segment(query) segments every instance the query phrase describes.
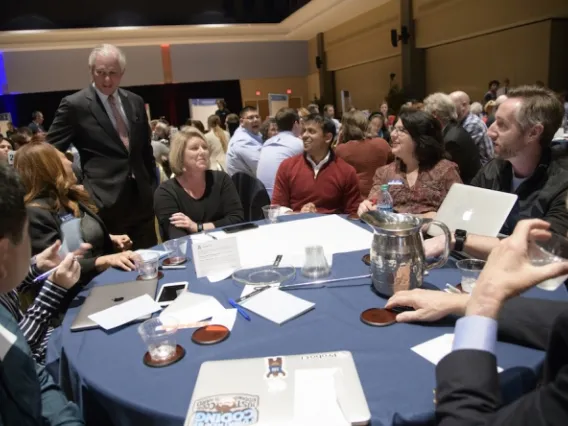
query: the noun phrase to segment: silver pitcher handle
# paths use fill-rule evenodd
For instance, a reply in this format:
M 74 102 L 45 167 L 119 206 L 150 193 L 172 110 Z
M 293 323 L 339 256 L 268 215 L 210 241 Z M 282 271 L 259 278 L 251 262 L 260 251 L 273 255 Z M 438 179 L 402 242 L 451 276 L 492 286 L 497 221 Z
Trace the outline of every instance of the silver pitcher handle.
M 423 225 L 427 225 L 426 224 L 438 226 L 443 232 L 445 236 L 446 242 L 442 258 L 439 260 L 430 264 L 426 264 L 426 270 L 431 270 L 431 269 L 444 266 L 448 260 L 450 254 L 451 248 L 451 234 L 449 228 L 443 223 L 439 221 L 430 219 L 423 219 Z

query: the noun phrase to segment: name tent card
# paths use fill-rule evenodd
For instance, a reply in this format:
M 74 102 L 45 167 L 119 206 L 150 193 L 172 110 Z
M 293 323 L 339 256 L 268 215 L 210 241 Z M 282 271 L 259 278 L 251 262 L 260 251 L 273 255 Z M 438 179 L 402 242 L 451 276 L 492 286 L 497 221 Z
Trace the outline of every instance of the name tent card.
M 193 258 L 197 277 L 199 278 L 227 271 L 228 276 L 234 271 L 240 269 L 241 265 L 237 241 L 235 237 L 228 238 L 208 241 L 198 242 L 192 245 Z

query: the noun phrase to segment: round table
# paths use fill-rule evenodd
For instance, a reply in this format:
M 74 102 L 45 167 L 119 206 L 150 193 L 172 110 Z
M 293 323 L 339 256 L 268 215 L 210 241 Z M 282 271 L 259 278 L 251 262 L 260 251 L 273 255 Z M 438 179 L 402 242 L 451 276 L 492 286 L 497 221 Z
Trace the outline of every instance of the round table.
M 70 332 L 70 325 L 88 291 L 83 292 L 68 311 L 59 335 L 48 348 L 52 359 L 57 341 L 61 342 L 60 380 L 64 389 L 72 395 L 82 408 L 87 424 L 125 426 L 168 425 L 183 425 L 200 365 L 203 361 L 348 350 L 352 352 L 372 416 L 372 425 L 403 424 L 433 420 L 434 416 L 433 390 L 435 386 L 435 366 L 412 351 L 411 347 L 454 330 L 452 319 L 428 325 L 398 324 L 386 327 L 371 327 L 360 322 L 360 313 L 368 308 L 384 306 L 386 301 L 372 292 L 369 279 L 352 282 L 343 282 L 334 287 L 294 290 L 293 294 L 316 303 L 315 309 L 300 317 L 280 326 L 251 313 L 252 321 L 248 322 L 238 315 L 230 338 L 218 345 L 200 346 L 191 341 L 192 330 L 178 330 L 178 343 L 186 349 L 186 356 L 177 363 L 165 368 L 149 368 L 141 361 L 146 348 L 137 332 L 137 324 L 128 325 L 109 332 L 99 329 L 77 332 Z M 513 367 L 527 367 L 536 373 L 543 362 L 543 352 L 500 342 L 496 345 L 498 362 L 506 371 L 500 375 L 506 398 L 517 398 L 528 382 Z M 238 298 L 243 288 L 230 280 L 214 283 L 196 277 L 193 264 L 188 261 L 186 270 L 167 270 L 159 284 L 189 280 L 189 291 L 212 295 L 229 309 L 228 298 Z M 368 273 L 368 267 L 361 261 L 364 251 L 334 255 L 333 277 L 357 276 Z M 461 277 L 451 260 L 444 268 L 432 271 L 425 278 L 425 286 L 442 288 L 447 283 L 457 284 Z M 134 279 L 135 274 L 110 269 L 98 277 L 91 285 L 116 283 Z M 566 290 L 562 289 L 552 293 L 533 288 L 529 294 L 534 297 L 566 299 Z

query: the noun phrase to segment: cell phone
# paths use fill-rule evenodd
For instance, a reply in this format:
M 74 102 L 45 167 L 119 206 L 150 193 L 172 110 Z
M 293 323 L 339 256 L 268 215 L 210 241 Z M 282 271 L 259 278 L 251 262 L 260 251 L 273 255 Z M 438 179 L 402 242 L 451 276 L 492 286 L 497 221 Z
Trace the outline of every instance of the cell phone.
M 188 286 L 188 282 L 178 282 L 176 283 L 169 283 L 162 286 L 156 299 L 157 303 L 161 305 L 159 306 L 166 307 L 171 303 L 181 294 L 186 290 Z
M 222 230 L 226 233 L 234 233 L 246 230 L 254 229 L 258 228 L 258 225 L 254 223 L 245 223 L 243 224 L 242 224 L 225 228 Z
M 8 163 L 9 165 L 13 165 L 14 163 L 15 151 L 11 150 L 9 152 L 8 150 L 8 155 L 7 160 L 8 158 Z

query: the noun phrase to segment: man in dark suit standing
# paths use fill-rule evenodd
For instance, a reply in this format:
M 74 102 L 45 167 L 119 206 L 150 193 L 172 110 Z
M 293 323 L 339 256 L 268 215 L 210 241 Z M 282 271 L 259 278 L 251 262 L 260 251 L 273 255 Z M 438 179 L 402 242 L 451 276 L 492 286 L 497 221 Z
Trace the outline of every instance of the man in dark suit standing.
M 457 112 L 456 107 L 450 96 L 442 93 L 434 93 L 424 99 L 424 110 L 435 116 L 441 123 L 443 130 L 443 136 L 446 150 L 449 155 L 451 160 L 457 164 L 460 170 L 460 176 L 464 184 L 469 184 L 481 167 L 481 163 L 478 149 L 470 135 L 457 121 Z
M 132 92 L 119 88 L 121 79 L 125 72 L 126 60 L 121 50 L 111 45 L 105 44 L 94 48 L 89 57 L 89 66 L 93 82 L 90 86 L 63 99 L 47 135 L 47 141 L 65 153 L 72 143 L 79 152 L 84 185 L 100 209 L 99 214 L 111 234 L 129 234 L 135 249 L 149 247 L 156 244 L 153 205 L 153 194 L 157 184 L 156 168 L 151 143 L 151 134 L 143 99 Z
M 36 111 L 32 113 L 32 121 L 28 126 L 34 135 L 38 133 L 44 133 L 45 131 L 43 127 L 44 117 L 42 112 L 40 111 Z

